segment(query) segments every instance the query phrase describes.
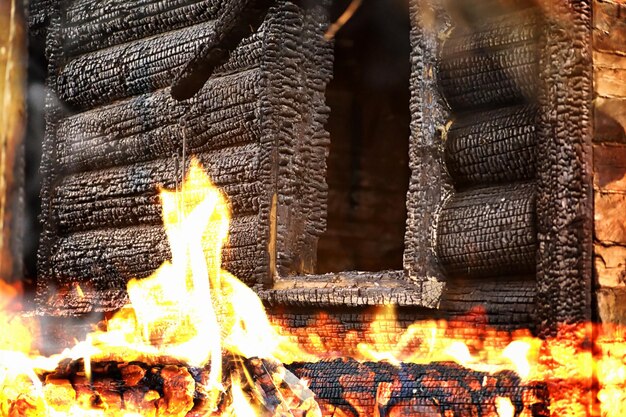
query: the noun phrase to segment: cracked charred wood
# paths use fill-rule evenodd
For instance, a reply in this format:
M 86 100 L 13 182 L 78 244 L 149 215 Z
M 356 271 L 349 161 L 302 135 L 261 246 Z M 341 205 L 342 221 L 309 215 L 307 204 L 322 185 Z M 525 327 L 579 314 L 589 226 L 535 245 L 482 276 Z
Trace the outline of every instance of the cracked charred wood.
M 206 87 L 192 100 L 184 104 L 174 101 L 166 89 L 88 110 L 61 120 L 57 132 L 57 160 L 63 173 L 86 171 L 91 167 L 105 168 L 127 164 L 128 161 L 141 162 L 182 154 L 184 143 L 189 154 L 202 153 L 248 144 L 258 144 L 262 131 L 258 125 L 262 91 L 260 85 L 263 79 L 263 72 L 259 67 L 210 79 Z M 261 51 L 259 39 L 254 45 Z
M 538 84 L 538 49 L 537 42 L 539 23 L 538 13 L 532 8 L 482 20 L 477 24 L 470 23 L 470 27 L 458 26 L 453 29 L 448 39 L 443 42 L 438 68 L 438 83 L 446 100 L 454 111 L 472 110 L 478 107 L 491 107 L 504 106 L 534 100 Z
M 540 383 L 524 384 L 515 373 L 507 371 L 491 374 L 470 370 L 452 362 L 435 362 L 428 364 L 402 364 L 398 366 L 383 362 L 368 362 L 360 363 L 351 359 L 338 359 L 331 361 L 322 361 L 314 363 L 295 363 L 285 366 L 297 376 L 309 382 L 309 387 L 315 394 L 324 415 L 332 415 L 337 408 L 349 417 L 378 416 L 414 416 L 443 417 L 449 415 L 464 417 L 497 415 L 495 405 L 496 397 L 508 397 L 515 408 L 516 415 L 524 411 L 535 417 L 548 417 L 548 395 L 546 386 Z
M 214 182 L 229 195 L 233 212 L 230 243 L 224 256 L 224 267 L 252 286 L 266 285 L 277 273 L 288 275 L 313 270 L 317 237 L 325 229 L 325 155 L 329 137 L 324 127 L 329 111 L 324 101 L 324 89 L 332 74 L 332 44 L 325 41 L 326 3 L 304 8 L 290 1 L 276 1 L 257 31 L 240 42 L 194 98 L 181 104 L 170 96 L 171 75 L 191 59 L 200 43 L 226 29 L 218 13 L 244 6 L 244 2 L 173 1 L 141 0 L 136 4 L 116 3 L 108 7 L 90 7 L 87 1 L 79 0 L 48 10 L 47 51 L 50 63 L 48 84 L 59 100 L 51 96 L 47 113 L 47 134 L 44 143 L 42 202 L 43 235 L 39 251 L 38 299 L 41 308 L 62 315 L 114 309 L 125 303 L 125 282 L 134 276 L 145 276 L 169 256 L 160 222 L 158 187 L 177 188 L 190 155 L 197 156 Z M 179 17 L 190 12 L 189 22 Z
M 445 149 L 446 164 L 457 189 L 474 185 L 493 184 L 530 180 L 536 176 L 536 141 L 537 107 L 530 105 L 518 105 L 484 112 L 465 114 L 456 118 L 446 136 Z
M 573 3 L 545 2 L 548 19 L 540 61 L 542 86 L 539 98 L 539 119 L 537 159 L 537 199 L 539 248 L 537 263 L 538 299 L 538 320 L 541 324 L 541 334 L 556 335 L 562 323 L 584 323 L 591 320 L 593 310 L 591 296 L 593 286 L 592 263 L 593 241 L 592 139 L 593 135 L 593 75 L 591 45 L 592 39 L 592 1 L 585 0 Z
M 56 187 L 56 192 L 52 199 L 53 208 L 52 215 L 60 230 L 66 232 L 112 227 L 132 226 L 144 224 L 161 224 L 161 211 L 159 193 L 161 188 L 176 189 L 182 181 L 183 165 L 178 163 L 178 158 L 171 157 L 165 159 L 69 175 L 63 178 Z M 233 147 L 205 154 L 200 154 L 198 159 L 209 172 L 213 172 L 212 181 L 222 189 L 230 203 L 233 216 L 258 214 L 262 186 L 258 181 L 258 171 L 259 145 L 254 143 L 240 147 Z
M 274 4 L 276 0 L 231 0 L 225 4 L 209 37 L 202 42 L 193 56 L 174 80 L 171 90 L 172 97 L 178 100 L 189 99 L 199 91 L 213 73 L 215 69 L 227 61 L 231 53 L 240 42 L 259 28 L 269 8 Z
M 92 0 L 79 0 L 68 3 L 65 13 L 67 23 L 63 29 L 64 47 L 67 54 L 71 56 L 75 56 L 96 50 L 126 43 L 160 33 L 163 27 L 167 27 L 171 30 L 179 29 L 215 19 L 220 8 L 220 1 L 212 0 L 172 0 L 165 2 L 156 2 L 152 0 L 136 0 L 131 3 L 125 2 L 109 2 L 103 7 L 95 7 Z
M 535 185 L 531 183 L 523 183 L 477 188 L 455 194 L 444 205 L 438 222 L 437 235 L 437 253 L 445 269 L 450 275 L 468 277 L 531 274 L 535 269 L 537 242 L 535 223 Z

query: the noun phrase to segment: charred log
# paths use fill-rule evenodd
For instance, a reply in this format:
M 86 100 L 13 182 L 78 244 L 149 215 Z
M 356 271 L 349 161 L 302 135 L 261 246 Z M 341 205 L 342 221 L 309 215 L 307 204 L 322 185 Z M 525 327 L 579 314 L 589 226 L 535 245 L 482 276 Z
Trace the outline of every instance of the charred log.
M 173 99 L 168 88 L 173 74 L 194 55 L 196 48 L 211 36 L 230 36 L 217 14 L 253 4 L 232 2 L 218 6 L 216 2 L 176 0 L 168 2 L 141 0 L 138 4 L 91 8 L 81 0 L 48 11 L 54 24 L 48 28 L 47 47 L 50 64 L 48 85 L 62 100 L 51 97 L 47 114 L 47 134 L 44 146 L 42 206 L 44 229 L 39 255 L 38 298 L 41 306 L 62 314 L 117 308 L 127 300 L 123 294 L 127 279 L 146 275 L 169 255 L 160 223 L 158 187 L 173 189 L 180 184 L 191 153 L 196 155 L 214 181 L 229 194 L 234 215 L 230 245 L 223 258 L 224 267 L 254 287 L 266 284 L 278 273 L 286 275 L 311 271 L 315 262 L 316 240 L 325 228 L 325 154 L 329 136 L 323 127 L 329 110 L 324 103 L 324 89 L 331 75 L 331 45 L 323 39 L 326 14 L 322 3 L 304 9 L 289 1 L 277 2 L 266 16 L 259 31 L 242 40 L 211 77 L 198 96 L 182 104 Z M 188 10 L 191 21 L 179 18 Z M 89 41 L 79 45 L 85 35 Z
M 494 184 L 534 179 L 536 171 L 536 125 L 537 109 L 533 106 L 515 106 L 484 112 L 461 115 L 455 120 L 447 134 L 445 155 L 448 168 L 457 188 L 465 188 L 473 185 Z
M 360 363 L 351 359 L 340 359 L 310 363 L 295 363 L 284 366 L 272 361 L 226 357 L 223 361 L 224 375 L 231 376 L 240 362 L 251 377 L 242 387 L 253 398 L 252 390 L 260 392 L 266 410 L 276 410 L 286 397 L 298 415 L 314 415 L 317 408 L 313 401 L 303 400 L 295 395 L 289 395 L 298 382 L 285 375 L 285 369 L 307 382 L 324 415 L 331 415 L 338 410 L 351 417 L 382 416 L 422 416 L 442 417 L 451 414 L 461 417 L 496 415 L 496 398 L 508 398 L 517 415 L 524 412 L 535 417 L 547 417 L 549 400 L 546 384 L 536 382 L 524 383 L 513 371 L 502 371 L 492 374 L 468 369 L 451 362 L 436 362 L 428 364 L 401 364 L 397 366 L 382 362 L 370 362 Z M 204 387 L 208 379 L 208 368 L 193 368 L 178 362 L 150 364 L 139 362 L 94 362 L 91 366 L 91 379 L 87 379 L 83 362 L 66 360 L 54 372 L 42 375 L 46 400 L 58 409 L 71 406 L 70 399 L 88 409 L 109 408 L 132 411 L 141 410 L 142 415 L 200 416 L 207 412 L 207 395 Z M 230 402 L 227 394 L 222 394 L 217 408 L 223 409 Z M 231 381 L 227 378 L 223 383 L 228 394 Z
M 535 216 L 535 188 L 532 183 L 479 188 L 455 194 L 444 206 L 438 222 L 437 235 L 437 252 L 448 273 L 455 276 L 475 277 L 480 276 L 517 275 L 532 273 L 535 267 L 536 245 Z
M 484 20 L 480 23 L 468 28 L 457 26 L 443 45 L 438 68 L 438 80 L 444 96 L 454 111 L 470 110 L 479 107 L 490 107 L 503 106 L 535 100 L 538 76 L 538 49 L 537 45 L 538 21 L 537 13 L 532 8 Z
M 483 416 L 496 415 L 495 400 L 498 396 L 509 398 L 517 414 L 529 409 L 532 416 L 547 416 L 547 388 L 542 384 L 533 383 L 526 385 L 512 372 L 501 372 L 492 375 L 469 370 L 457 364 L 445 362 L 421 365 L 413 364 L 402 364 L 398 366 L 383 362 L 368 362 L 362 363 L 349 359 L 338 359 L 331 361 L 322 361 L 315 363 L 294 363 L 287 366 L 295 375 L 308 381 L 325 415 L 332 415 L 333 409 L 339 409 L 350 417 L 379 416 L 445 416 L 449 413 L 455 416 Z

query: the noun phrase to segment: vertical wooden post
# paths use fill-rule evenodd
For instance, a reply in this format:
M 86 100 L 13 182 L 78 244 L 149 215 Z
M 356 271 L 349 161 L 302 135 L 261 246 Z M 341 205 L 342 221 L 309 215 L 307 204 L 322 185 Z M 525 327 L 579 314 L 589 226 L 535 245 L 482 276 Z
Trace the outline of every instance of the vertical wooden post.
M 22 189 L 23 173 L 23 143 L 25 123 L 26 39 L 21 0 L 0 0 L 0 278 L 9 281 L 15 281 L 21 277 L 22 271 L 21 243 L 22 239 L 20 215 L 20 207 L 23 201 Z

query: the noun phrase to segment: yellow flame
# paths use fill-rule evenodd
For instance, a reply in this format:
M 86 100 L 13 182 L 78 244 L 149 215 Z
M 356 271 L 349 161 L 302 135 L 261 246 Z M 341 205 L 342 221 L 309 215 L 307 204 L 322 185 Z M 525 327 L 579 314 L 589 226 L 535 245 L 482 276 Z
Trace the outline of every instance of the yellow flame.
M 495 405 L 498 417 L 514 417 L 515 413 L 515 409 L 509 397 L 495 397 Z

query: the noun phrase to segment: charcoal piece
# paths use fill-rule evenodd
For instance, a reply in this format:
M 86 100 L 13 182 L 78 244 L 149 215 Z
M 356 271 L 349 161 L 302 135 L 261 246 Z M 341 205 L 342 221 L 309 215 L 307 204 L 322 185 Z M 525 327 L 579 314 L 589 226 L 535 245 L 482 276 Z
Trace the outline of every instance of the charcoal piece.
M 501 16 L 480 19 L 480 23 L 471 22 L 467 28 L 461 24 L 454 29 L 443 45 L 437 71 L 438 84 L 446 100 L 454 111 L 470 110 L 479 107 L 499 107 L 534 100 L 538 85 L 538 55 L 537 38 L 539 30 L 539 19 L 534 9 L 512 11 Z
M 449 275 L 469 277 L 530 274 L 534 271 L 536 251 L 535 208 L 535 186 L 531 183 L 478 188 L 458 193 L 445 203 L 438 221 L 437 232 L 437 254 Z
M 482 185 L 521 181 L 534 179 L 536 171 L 537 111 L 536 106 L 521 105 L 483 112 L 461 115 L 456 118 L 446 136 L 445 149 L 446 165 L 458 190 L 474 185 Z

